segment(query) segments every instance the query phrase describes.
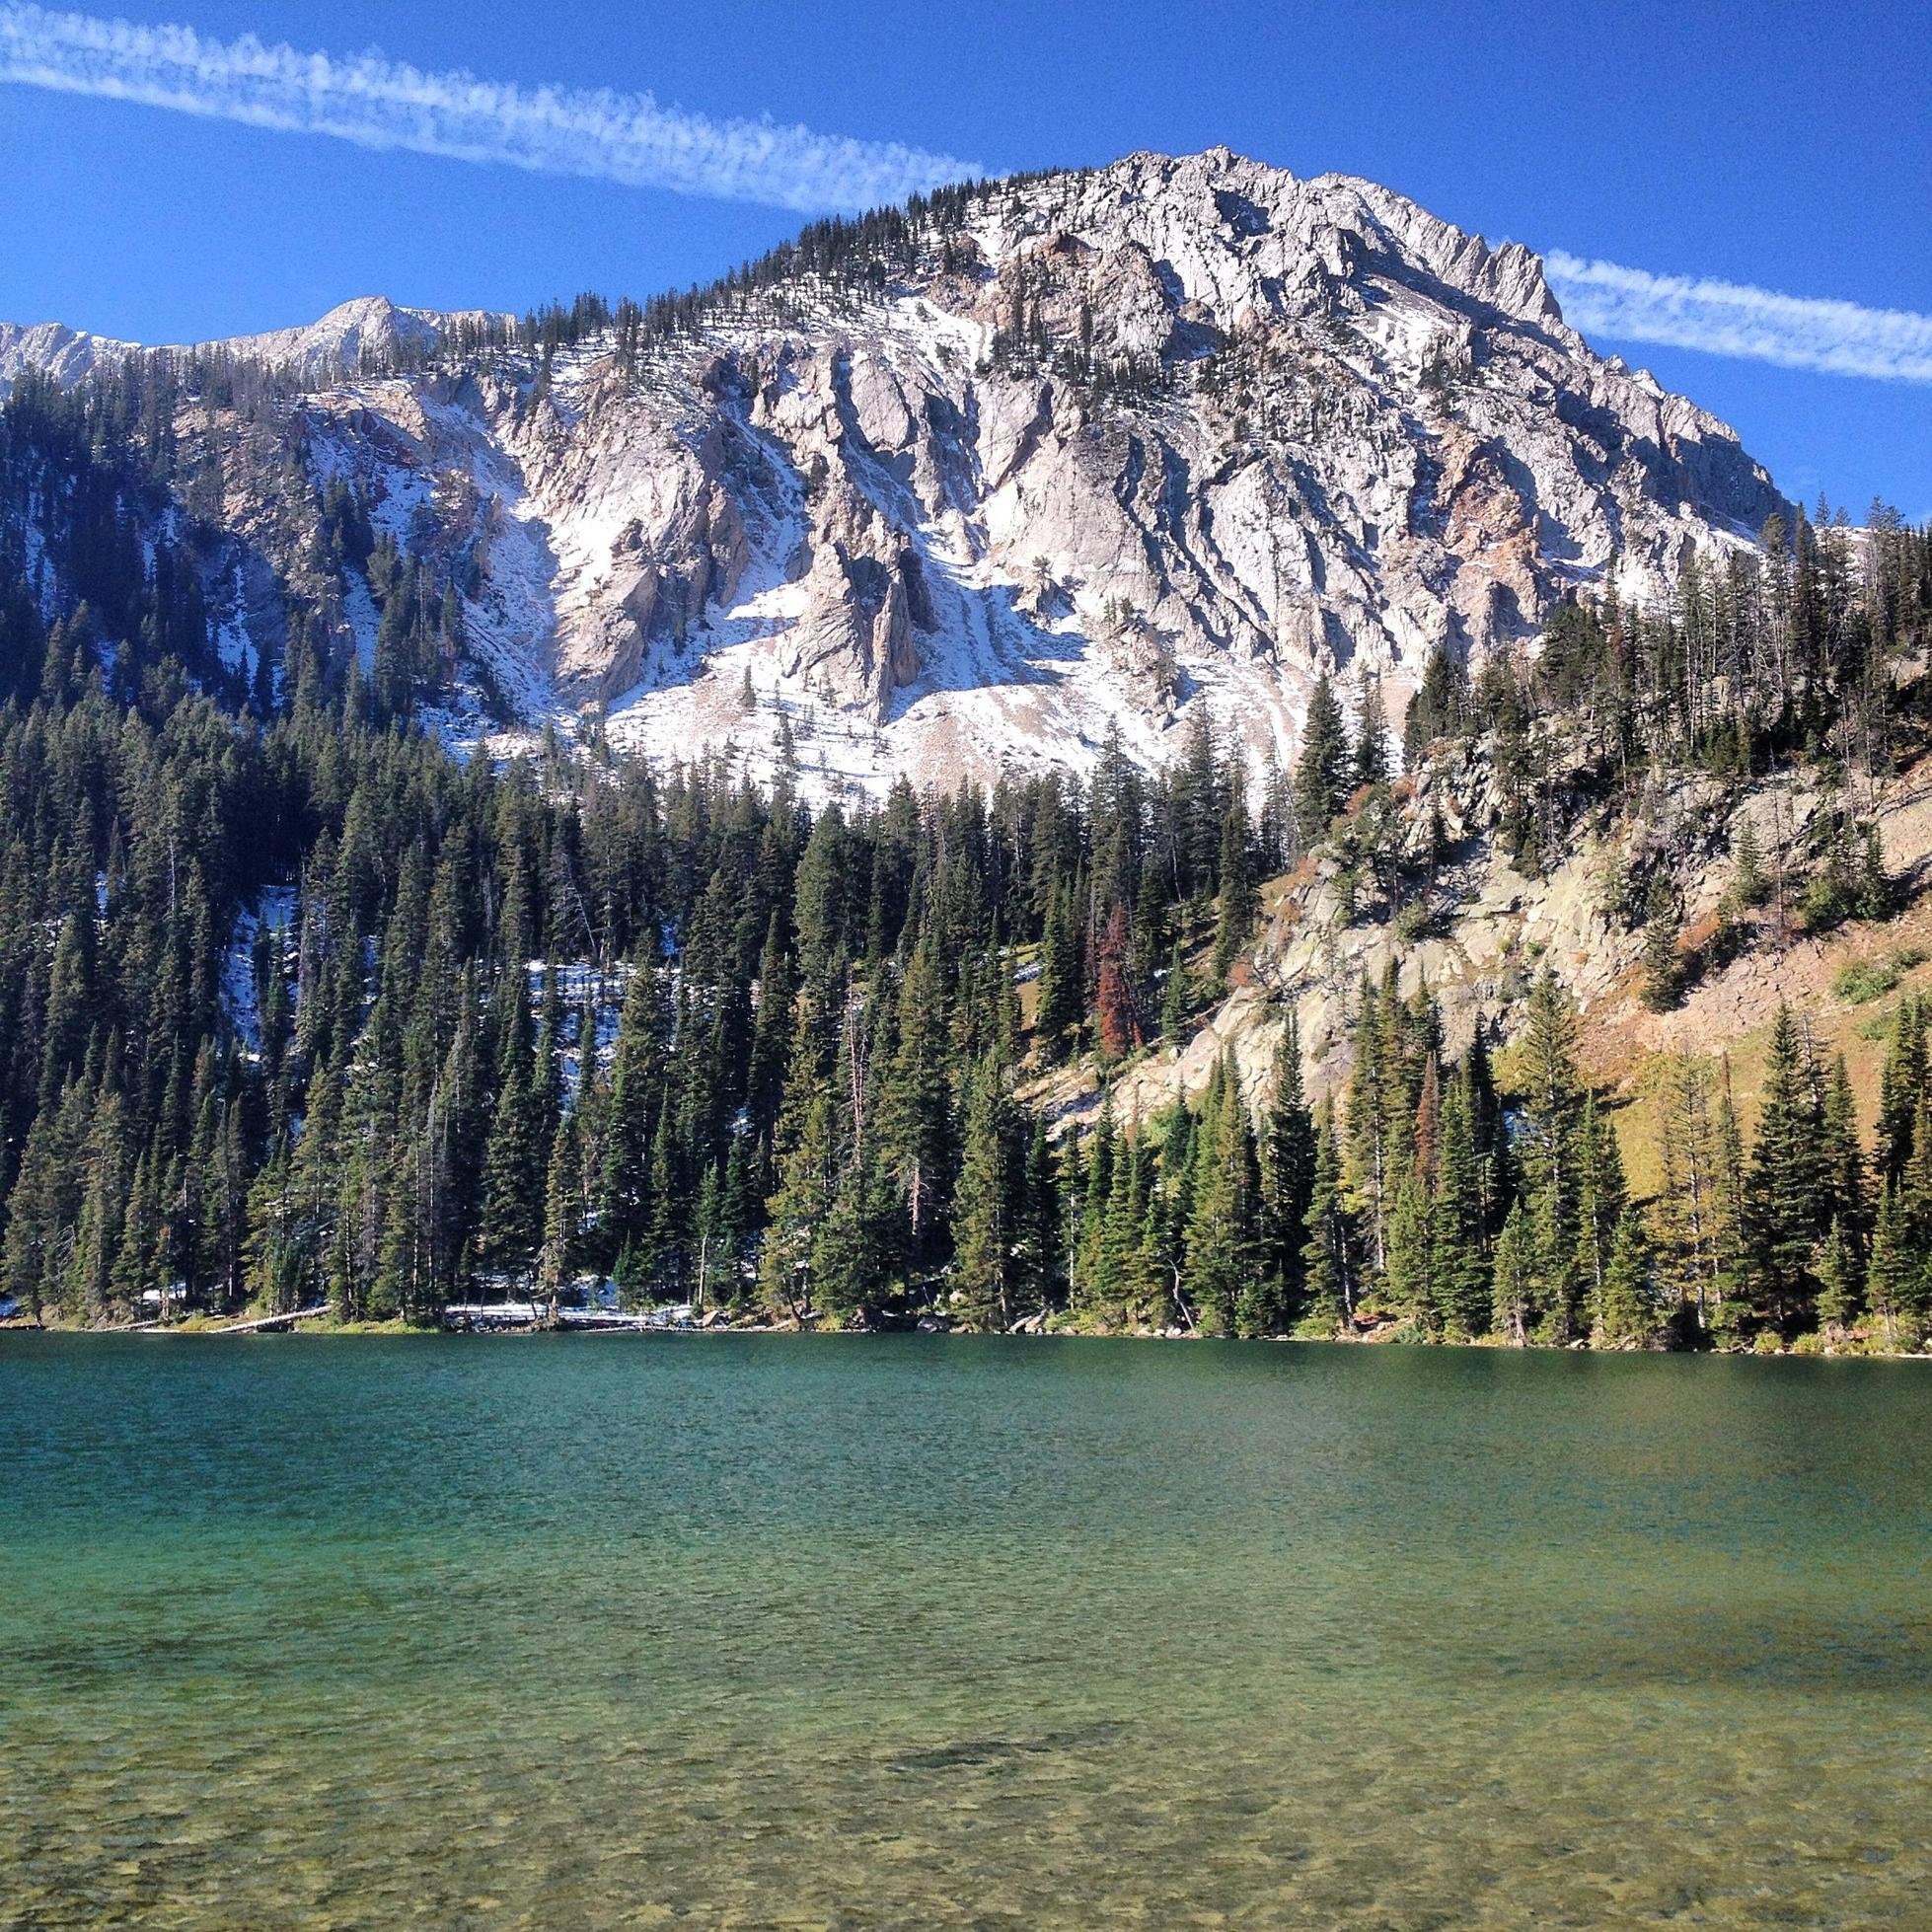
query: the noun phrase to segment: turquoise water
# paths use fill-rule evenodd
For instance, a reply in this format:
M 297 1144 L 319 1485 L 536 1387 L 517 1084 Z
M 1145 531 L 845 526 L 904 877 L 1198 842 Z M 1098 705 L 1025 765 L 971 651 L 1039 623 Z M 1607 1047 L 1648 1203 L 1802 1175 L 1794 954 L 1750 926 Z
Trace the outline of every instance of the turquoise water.
M 61 1338 L 0 1334 L 0 1925 L 1864 1925 L 1932 1923 L 1932 1372 L 1926 1365 L 933 1338 Z

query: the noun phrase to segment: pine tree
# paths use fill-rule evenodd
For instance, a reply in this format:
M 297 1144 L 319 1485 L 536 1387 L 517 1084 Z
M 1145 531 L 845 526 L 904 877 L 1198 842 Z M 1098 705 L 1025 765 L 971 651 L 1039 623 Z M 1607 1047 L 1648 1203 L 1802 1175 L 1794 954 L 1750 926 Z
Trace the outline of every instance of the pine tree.
M 1045 1057 L 1055 1061 L 1065 1050 L 1069 1033 L 1080 1022 L 1084 1006 L 1079 941 L 1071 892 L 1056 884 L 1051 895 L 1042 944 L 1035 1030 Z
M 1044 1117 L 1035 1114 L 1026 1152 L 1021 1187 L 1018 1266 L 1014 1294 L 1027 1315 L 1043 1312 L 1066 1294 L 1060 1227 L 1055 1160 Z
M 1856 1247 L 1842 1221 L 1834 1219 L 1821 1257 L 1819 1268 L 1820 1287 L 1817 1311 L 1821 1332 L 1831 1341 L 1842 1342 L 1857 1315 L 1861 1299 L 1861 1281 Z
M 1263 1207 L 1261 1236 L 1267 1250 L 1262 1265 L 1280 1286 L 1283 1319 L 1290 1320 L 1301 1307 L 1303 1296 L 1303 1255 L 1308 1211 L 1314 1187 L 1315 1136 L 1313 1117 L 1304 1095 L 1299 1023 L 1292 1010 L 1285 1021 L 1274 1064 L 1272 1093 L 1262 1149 Z
M 1727 1059 L 1722 1062 L 1723 1078 L 1717 1118 L 1717 1213 L 1715 1218 L 1719 1298 L 1711 1316 L 1712 1335 L 1729 1344 L 1741 1339 L 1748 1314 L 1748 1267 L 1745 1157 Z
M 1780 1004 L 1769 1045 L 1758 1128 L 1750 1158 L 1747 1232 L 1755 1294 L 1780 1327 L 1801 1319 L 1816 1291 L 1813 1263 L 1826 1188 L 1821 1115 L 1809 1061 L 1794 1015 L 1787 1005 Z
M 802 1098 L 797 1136 L 780 1156 L 778 1189 L 767 1206 L 768 1226 L 761 1259 L 759 1286 L 766 1306 L 780 1317 L 800 1318 L 813 1307 L 812 1265 L 817 1234 L 830 1210 L 835 1190 L 837 1146 L 832 1095 L 812 1082 L 815 1090 Z
M 1493 1322 L 1495 1329 L 1513 1346 L 1525 1347 L 1537 1311 L 1537 1254 L 1529 1217 L 1523 1203 L 1513 1204 L 1497 1241 L 1494 1266 Z
M 1908 993 L 1899 1002 L 1892 1040 L 1882 1074 L 1877 1131 L 1879 1171 L 1882 1181 L 1896 1184 L 1902 1177 L 1913 1151 L 1912 1126 L 1915 1109 L 1927 1083 L 1927 1014 L 1925 1003 Z
M 1439 1331 L 1443 1322 L 1437 1271 L 1438 1255 L 1433 1226 L 1433 1207 L 1429 1187 L 1423 1175 L 1413 1169 L 1404 1174 L 1396 1192 L 1388 1224 L 1387 1256 L 1380 1297 L 1389 1308 L 1431 1334 Z
M 1304 1300 L 1309 1316 L 1333 1330 L 1355 1314 L 1360 1240 L 1344 1195 L 1333 1105 L 1327 1104 L 1316 1128 L 1315 1160 L 1303 1256 Z
M 1746 815 L 1733 841 L 1734 871 L 1731 893 L 1740 908 L 1750 908 L 1761 904 L 1767 891 L 1755 824 Z
M 1185 1036 L 1187 1019 L 1194 1005 L 1189 974 L 1181 944 L 1177 939 L 1173 946 L 1165 978 L 1160 1014 L 1160 1033 L 1162 1041 L 1169 1046 L 1178 1046 Z
M 604 1115 L 599 1236 L 610 1256 L 646 1229 L 649 1208 L 647 1194 L 651 1135 L 662 1100 L 663 1062 L 670 1029 L 657 977 L 655 945 L 646 945 L 633 960 L 614 1045 L 608 1106 Z
M 897 1000 L 897 1050 L 881 1099 L 877 1131 L 882 1154 L 897 1179 L 903 1197 L 914 1263 L 929 1259 L 950 1199 L 955 1149 L 952 1077 L 942 977 L 931 941 L 923 939 L 907 964 Z
M 1881 1195 L 1875 1224 L 1866 1283 L 1866 1299 L 1888 1349 L 1897 1349 L 1913 1340 L 1924 1264 L 1910 1231 L 1906 1210 L 1897 1187 L 1888 1186 Z
M 1625 1205 L 1619 1213 L 1603 1275 L 1595 1295 L 1597 1325 L 1601 1339 L 1614 1344 L 1647 1341 L 1657 1327 L 1657 1305 L 1652 1281 L 1649 1246 L 1640 1213 L 1634 1205 Z
M 1577 1141 L 1579 1243 L 1577 1265 L 1587 1295 L 1600 1303 L 1615 1242 L 1626 1207 L 1624 1175 L 1615 1134 L 1600 1108 L 1595 1093 L 1587 1093 Z
M 1459 1339 L 1476 1339 L 1487 1332 L 1491 1317 L 1491 1287 L 1477 1152 L 1472 1128 L 1474 1078 L 1467 1060 L 1449 1085 L 1442 1112 L 1437 1191 L 1433 1217 L 1437 1243 L 1435 1278 L 1444 1326 Z
M 1074 1297 L 1088 1317 L 1106 1326 L 1118 1317 L 1121 1286 L 1116 1269 L 1118 1249 L 1108 1238 L 1118 1153 L 1118 1135 L 1111 1088 L 1104 1090 L 1095 1128 L 1087 1144 L 1084 1171 L 1069 1166 L 1068 1178 L 1084 1180 L 1077 1212 L 1077 1222 L 1071 1274 Z
M 1353 1206 L 1362 1221 L 1368 1244 L 1368 1261 L 1376 1271 L 1386 1266 L 1386 1217 L 1401 1164 L 1400 1152 L 1391 1141 L 1392 1108 L 1389 1098 L 1399 1079 L 1387 1025 L 1393 1016 L 1366 973 L 1360 987 L 1358 1014 L 1353 1033 L 1353 1061 L 1347 1106 L 1347 1167 Z
M 1149 1312 L 1149 1285 L 1144 1275 L 1142 1248 L 1150 1190 L 1152 1160 L 1149 1141 L 1137 1116 L 1130 1123 L 1123 1146 L 1113 1164 L 1113 1180 L 1100 1232 L 1094 1291 L 1097 1303 L 1108 1310 L 1109 1325 L 1131 1326 Z
M 517 1018 L 506 1039 L 499 1077 L 499 1087 L 483 1163 L 482 1223 L 479 1235 L 479 1255 L 486 1267 L 516 1275 L 528 1272 L 543 1237 L 545 1201 L 538 1184 L 548 1168 L 542 1098 L 533 1088 L 533 1067 L 530 1057 L 526 1018 Z
M 554 1140 L 546 1176 L 543 1246 L 539 1257 L 538 1282 L 546 1298 L 554 1306 L 570 1278 L 577 1262 L 581 1240 L 582 1153 L 580 1115 L 574 1111 L 566 1117 Z
M 1574 1059 L 1575 1019 L 1570 1003 L 1547 966 L 1531 985 L 1521 1057 L 1523 1088 L 1519 1152 L 1528 1212 L 1523 1230 L 1533 1241 L 1533 1299 L 1549 1340 L 1568 1341 L 1581 1326 L 1583 1287 L 1576 1268 L 1581 1185 L 1578 1148 L 1584 1097 Z
M 1326 836 L 1330 823 L 1346 803 L 1352 756 L 1342 712 L 1327 674 L 1322 674 L 1310 694 L 1294 782 L 1296 819 L 1303 848 L 1313 847 Z
M 1693 1307 L 1699 1326 L 1704 1327 L 1723 1295 L 1723 1196 L 1718 1184 L 1718 1151 L 1716 1121 L 1711 1110 L 1712 1069 L 1709 1062 L 1687 1057 L 1675 1061 L 1666 1077 L 1661 1098 L 1659 1147 L 1663 1183 L 1655 1209 L 1658 1224 L 1657 1262 L 1659 1275 L 1673 1300 Z
M 1838 1224 L 1855 1251 L 1868 1225 L 1869 1207 L 1866 1159 L 1858 1135 L 1855 1103 L 1849 1072 L 1842 1052 L 1834 1060 L 1821 1118 L 1821 1152 L 1825 1196 L 1820 1215 L 1828 1224 Z
M 1255 1241 L 1258 1183 L 1251 1129 L 1230 1055 L 1222 1059 L 1204 1103 L 1196 1147 L 1192 1210 L 1187 1225 L 1184 1266 L 1185 1289 L 1202 1329 L 1217 1336 L 1234 1333 L 1237 1311 L 1259 1272 Z
M 1239 786 L 1235 787 L 1224 821 L 1219 859 L 1220 892 L 1213 959 L 1216 981 L 1225 981 L 1236 956 L 1251 934 L 1259 910 L 1259 898 L 1251 875 L 1249 856 L 1249 831 L 1245 803 Z
M 813 1230 L 808 1256 L 813 1304 L 821 1316 L 844 1323 L 883 1297 L 887 1284 L 884 1262 L 893 1249 L 883 1232 L 893 1211 L 893 1189 L 879 1162 L 863 1147 L 846 1152 L 839 1161 L 827 1211 Z
M 1646 920 L 1643 958 L 1645 1003 L 1654 1011 L 1666 1011 L 1676 1005 L 1681 995 L 1682 973 L 1678 949 L 1679 924 L 1675 899 L 1662 873 L 1652 879 L 1646 903 Z
M 960 1318 L 968 1325 L 997 1332 L 1008 1328 L 1017 1316 L 1016 1298 L 1019 1220 L 1015 1171 L 1015 1128 L 1003 1065 L 990 1056 L 976 1070 L 966 1112 L 962 1163 L 954 1205 L 957 1298 Z
M 1364 676 L 1357 733 L 1353 754 L 1351 776 L 1356 786 L 1373 786 L 1384 783 L 1389 776 L 1388 755 L 1388 725 L 1378 678 Z

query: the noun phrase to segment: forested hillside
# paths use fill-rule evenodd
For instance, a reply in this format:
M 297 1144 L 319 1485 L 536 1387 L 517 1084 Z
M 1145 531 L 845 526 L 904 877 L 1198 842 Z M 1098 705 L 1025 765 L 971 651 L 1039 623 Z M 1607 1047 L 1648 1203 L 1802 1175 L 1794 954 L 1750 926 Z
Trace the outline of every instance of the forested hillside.
M 352 489 L 290 498 L 320 579 L 355 563 L 378 609 L 371 660 L 333 639 L 292 585 L 280 653 L 228 651 L 200 597 L 208 544 L 176 396 L 112 370 L 67 393 L 26 376 L 0 415 L 0 1163 L 5 1292 L 33 1319 L 91 1324 L 329 1303 L 342 1318 L 434 1322 L 452 1300 L 575 1296 L 610 1278 L 631 1304 L 691 1300 L 749 1318 L 861 1324 L 930 1313 L 956 1324 L 1321 1335 L 1378 1326 L 1458 1339 L 1914 1344 L 1932 1307 L 1932 1119 L 1924 1004 L 1900 1003 L 1876 1128 L 1788 1012 L 1775 1027 L 1760 1108 L 1742 1119 L 1716 1061 L 1687 1061 L 1672 1090 L 1655 1199 L 1626 1187 L 1610 1106 L 1581 1074 L 1563 960 L 1546 960 L 1453 1058 L 1431 992 L 1368 979 L 1350 1001 L 1344 1077 L 1311 1080 L 1291 1024 L 1258 1103 L 1226 1065 L 1189 1103 L 1142 1114 L 1103 1097 L 1090 1130 L 1071 1126 L 1064 1103 L 1186 1044 L 1267 926 L 1320 883 L 1334 930 L 1375 926 L 1409 944 L 1453 921 L 1455 849 L 1488 841 L 1533 878 L 1581 838 L 1636 826 L 1649 789 L 1686 772 L 1734 796 L 1797 771 L 1826 798 L 1799 849 L 1734 851 L 1724 918 L 1686 930 L 1672 857 L 1633 837 L 1605 893 L 1617 921 L 1646 932 L 1641 997 L 1664 1008 L 1712 966 L 1900 904 L 1871 826 L 1875 799 L 1922 744 L 1932 541 L 1890 516 L 1775 522 L 1719 571 L 1692 560 L 1668 607 L 1573 598 L 1534 648 L 1436 654 L 1397 733 L 1370 677 L 1319 681 L 1294 772 L 1250 772 L 1198 708 L 1172 763 L 1149 775 L 1110 742 L 1088 783 L 1058 774 L 809 808 L 782 750 L 775 782 L 752 784 L 726 757 L 655 767 L 589 736 L 502 764 L 455 755 L 420 720 L 463 630 L 454 588 L 374 532 Z M 1487 775 L 1451 834 L 1431 775 L 1453 766 Z

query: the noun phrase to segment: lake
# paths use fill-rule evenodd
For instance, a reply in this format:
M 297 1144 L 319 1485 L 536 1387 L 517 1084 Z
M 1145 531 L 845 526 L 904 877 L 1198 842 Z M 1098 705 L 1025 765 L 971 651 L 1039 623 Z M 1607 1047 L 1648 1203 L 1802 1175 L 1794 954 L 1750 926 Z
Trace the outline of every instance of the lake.
M 280 1338 L 51 1337 L 0 1335 L 0 1925 L 601 1927 L 609 1924 L 1540 1926 L 1926 1923 L 1932 1887 L 1932 1365 L 1337 1347 L 902 1337 Z

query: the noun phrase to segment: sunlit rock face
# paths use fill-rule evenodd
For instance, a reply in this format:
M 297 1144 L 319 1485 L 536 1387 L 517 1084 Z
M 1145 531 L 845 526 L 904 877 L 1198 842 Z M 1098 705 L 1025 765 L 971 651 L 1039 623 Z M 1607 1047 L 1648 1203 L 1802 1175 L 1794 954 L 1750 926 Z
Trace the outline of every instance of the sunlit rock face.
M 367 484 L 380 523 L 461 586 L 470 654 L 528 720 L 599 711 L 615 741 L 677 757 L 733 744 L 754 764 L 771 757 L 780 714 L 823 783 L 988 779 L 1003 769 L 1085 768 L 1112 731 L 1142 763 L 1163 760 L 1197 706 L 1256 761 L 1293 755 L 1309 686 L 1320 673 L 1379 675 L 1393 719 L 1437 644 L 1468 656 L 1535 637 L 1553 603 L 1580 587 L 1661 599 L 1686 554 L 1746 544 L 1782 500 L 1725 424 L 1590 347 L 1564 324 L 1535 255 L 1515 244 L 1493 249 L 1381 186 L 1341 176 L 1306 181 L 1220 150 L 996 185 L 888 272 L 858 286 L 803 278 L 743 298 L 622 368 L 610 342 L 412 377 L 357 380 L 361 350 L 401 340 L 429 352 L 446 319 L 364 301 L 272 339 L 278 359 L 346 374 L 286 408 L 284 441 L 313 481 L 349 476 Z M 46 348 L 75 362 L 103 351 L 78 337 Z M 234 503 L 237 520 L 267 530 L 263 504 Z M 353 585 L 332 619 L 355 626 Z

